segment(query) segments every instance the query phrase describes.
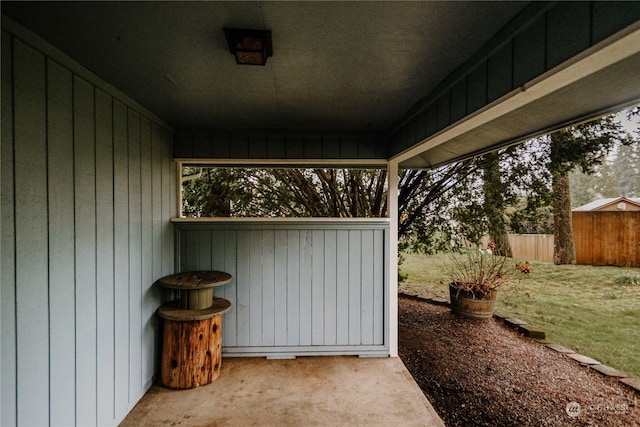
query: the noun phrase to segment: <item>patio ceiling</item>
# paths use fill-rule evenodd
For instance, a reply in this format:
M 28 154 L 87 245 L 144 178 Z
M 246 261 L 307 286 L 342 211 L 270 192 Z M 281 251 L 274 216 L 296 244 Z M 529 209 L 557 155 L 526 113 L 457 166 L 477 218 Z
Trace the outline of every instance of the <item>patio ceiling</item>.
M 177 129 L 218 131 L 314 134 L 375 134 L 388 143 L 387 150 L 369 147 L 369 151 L 393 157 L 402 167 L 429 168 L 487 151 L 637 103 L 640 99 L 640 30 L 639 9 L 635 3 L 576 3 L 576 8 L 563 3 L 426 1 L 406 2 L 147 2 L 2 2 L 2 12 L 40 36 Z M 448 117 L 449 98 L 440 103 L 444 83 L 449 84 L 480 55 L 494 54 L 503 47 L 504 27 L 517 32 L 525 20 L 534 18 L 546 9 L 556 9 L 554 17 L 565 15 L 562 25 L 551 26 L 552 18 L 538 20 L 549 28 L 535 33 L 542 40 L 555 33 L 555 42 L 544 46 L 543 57 L 574 47 L 566 38 L 573 34 L 593 41 L 595 17 L 600 29 L 614 22 L 619 32 L 607 39 L 598 38 L 586 51 L 576 51 L 532 80 L 514 83 L 515 77 L 504 77 L 517 52 L 513 50 L 490 77 L 514 84 L 501 98 L 440 126 L 440 106 Z M 237 65 L 229 52 L 223 31 L 225 27 L 272 30 L 273 54 L 264 67 Z M 416 137 L 410 133 L 421 134 L 428 106 L 436 104 L 437 132 Z M 519 39 L 526 45 L 531 32 Z M 528 46 L 539 49 L 543 46 L 538 41 Z
M 475 52 L 529 2 L 2 2 L 2 12 L 41 36 L 98 75 L 177 128 L 273 129 L 316 130 L 388 130 L 441 81 Z M 223 27 L 270 29 L 273 34 L 273 55 L 264 67 L 237 65 L 227 49 Z

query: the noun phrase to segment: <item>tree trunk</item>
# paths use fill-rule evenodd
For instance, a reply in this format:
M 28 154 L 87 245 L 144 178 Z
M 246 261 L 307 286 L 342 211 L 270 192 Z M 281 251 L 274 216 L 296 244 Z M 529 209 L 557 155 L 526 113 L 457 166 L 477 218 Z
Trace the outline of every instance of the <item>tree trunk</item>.
M 568 172 L 555 172 L 552 174 L 553 182 L 553 190 L 555 195 L 554 202 L 554 262 L 556 265 L 569 264 L 576 264 L 575 248 L 572 227 L 572 217 L 570 195 L 570 188 Z
M 495 246 L 493 251 L 496 255 L 512 257 L 512 251 L 508 237 L 508 233 L 506 221 L 504 215 L 504 207 L 503 188 L 500 171 L 498 151 L 484 155 L 483 159 L 484 181 L 483 186 L 485 198 L 484 207 L 487 216 L 488 222 L 489 235 Z

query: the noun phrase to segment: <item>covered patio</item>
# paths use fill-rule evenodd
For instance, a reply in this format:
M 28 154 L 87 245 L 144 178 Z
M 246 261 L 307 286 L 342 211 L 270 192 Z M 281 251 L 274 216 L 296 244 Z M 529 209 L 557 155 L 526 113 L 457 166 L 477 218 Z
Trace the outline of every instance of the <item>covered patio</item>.
M 125 419 L 120 426 L 168 425 L 201 426 L 205 425 L 226 426 L 363 426 L 367 425 L 426 426 L 440 427 L 444 425 L 399 358 L 357 358 L 346 356 L 329 357 L 306 357 L 293 360 L 270 360 L 250 358 L 229 358 L 224 360 L 221 377 L 215 383 L 197 389 L 174 391 L 158 386 L 153 386 Z
M 330 370 L 335 376 L 379 363 L 388 377 L 405 377 L 396 387 L 413 387 L 397 361 L 397 184 L 399 168 L 429 168 L 496 149 L 557 128 L 640 102 L 640 2 L 2 2 L 1 300 L 0 425 L 118 425 L 153 385 L 158 373 L 161 325 L 155 311 L 171 297 L 153 284 L 164 275 L 195 269 L 227 270 L 235 279 L 215 294 L 233 303 L 223 325 L 224 370 L 216 386 L 259 366 L 267 377 L 284 366 L 295 368 L 341 359 L 345 364 Z M 388 218 L 249 218 L 180 218 L 180 189 L 182 164 L 251 167 L 388 168 Z M 271 30 L 272 54 L 263 66 L 236 64 L 223 28 Z M 276 362 L 233 360 L 231 356 L 279 358 L 324 355 L 327 359 Z M 408 410 L 421 414 L 424 401 L 416 392 Z M 157 395 L 169 397 L 193 392 L 170 393 L 163 390 Z M 333 375 L 321 382 L 332 388 Z M 392 357 L 372 362 L 364 357 Z M 364 399 L 363 413 L 373 403 Z

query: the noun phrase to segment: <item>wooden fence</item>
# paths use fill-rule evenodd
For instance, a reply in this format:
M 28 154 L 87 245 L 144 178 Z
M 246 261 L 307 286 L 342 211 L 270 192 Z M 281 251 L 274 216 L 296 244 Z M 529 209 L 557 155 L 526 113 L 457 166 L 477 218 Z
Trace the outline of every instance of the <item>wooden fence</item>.
M 544 261 L 553 262 L 554 241 L 553 235 L 541 234 L 509 234 L 509 240 L 512 250 L 514 258 L 522 260 L 533 261 Z M 482 246 L 486 247 L 489 239 L 486 235 L 482 240 Z
M 518 259 L 526 260 L 547 261 L 552 262 L 553 260 L 554 242 L 553 235 L 539 234 L 510 234 L 509 239 L 514 257 Z
M 640 211 L 607 211 L 585 212 L 572 212 L 573 231 L 576 250 L 576 262 L 580 265 L 635 267 L 640 267 Z M 509 239 L 512 249 L 514 258 L 524 260 L 546 261 L 553 262 L 554 242 L 553 235 L 539 234 L 509 234 Z M 482 239 L 482 246 L 486 247 L 488 240 L 488 235 Z
M 630 212 L 604 212 L 574 212 L 572 217 L 577 263 L 587 265 L 633 267 L 640 267 L 640 211 Z

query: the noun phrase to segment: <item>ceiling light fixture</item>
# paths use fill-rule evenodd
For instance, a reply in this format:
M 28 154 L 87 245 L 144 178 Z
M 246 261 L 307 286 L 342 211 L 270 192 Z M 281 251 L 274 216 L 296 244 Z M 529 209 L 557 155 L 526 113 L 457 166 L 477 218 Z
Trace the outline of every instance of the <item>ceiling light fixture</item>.
M 252 65 L 265 65 L 268 57 L 272 56 L 272 52 L 271 31 L 261 30 L 248 30 L 242 29 L 224 28 L 224 30 L 230 53 L 235 56 L 237 64 Z

